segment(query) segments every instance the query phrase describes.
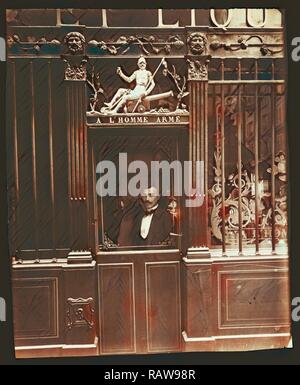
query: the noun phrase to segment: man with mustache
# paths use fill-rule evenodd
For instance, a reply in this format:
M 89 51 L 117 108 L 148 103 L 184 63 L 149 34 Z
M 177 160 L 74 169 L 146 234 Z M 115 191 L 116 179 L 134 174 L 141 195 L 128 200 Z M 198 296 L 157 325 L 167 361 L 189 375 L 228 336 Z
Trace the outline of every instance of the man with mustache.
M 172 230 L 172 219 L 171 215 L 160 203 L 160 196 L 157 189 L 155 187 L 151 187 L 144 190 L 141 195 L 139 203 L 139 206 L 135 212 L 130 212 L 124 215 L 120 227 L 118 242 L 119 246 L 140 246 L 159 245 L 166 241 Z

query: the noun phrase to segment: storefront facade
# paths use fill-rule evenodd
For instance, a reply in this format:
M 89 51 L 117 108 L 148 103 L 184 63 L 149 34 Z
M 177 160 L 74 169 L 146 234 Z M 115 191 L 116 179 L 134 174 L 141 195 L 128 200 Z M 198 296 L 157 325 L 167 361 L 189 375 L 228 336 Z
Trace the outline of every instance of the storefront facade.
M 287 194 L 286 73 L 284 32 L 284 14 L 278 10 L 231 9 L 226 10 L 28 10 L 8 11 L 7 130 L 10 245 L 12 268 L 16 354 L 20 357 L 123 354 L 257 349 L 288 346 L 290 339 Z M 113 197 L 101 197 L 97 192 L 99 177 L 97 166 L 101 160 L 113 161 L 126 152 L 129 161 L 192 161 L 192 177 L 195 185 L 197 161 L 204 161 L 202 204 L 187 208 L 183 199 L 175 195 L 177 177 L 171 180 L 169 197 L 164 200 L 165 209 L 172 217 L 172 229 L 166 241 L 141 246 L 120 236 L 124 214 L 133 202 L 120 193 Z M 154 88 L 144 97 L 121 99 L 137 91 L 130 78 L 139 67 L 142 56 Z M 123 173 L 119 164 L 118 175 Z

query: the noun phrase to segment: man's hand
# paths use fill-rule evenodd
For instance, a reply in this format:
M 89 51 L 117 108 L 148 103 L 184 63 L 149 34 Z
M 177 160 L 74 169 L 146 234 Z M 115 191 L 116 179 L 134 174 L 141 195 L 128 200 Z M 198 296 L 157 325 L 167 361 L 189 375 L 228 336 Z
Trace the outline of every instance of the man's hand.
M 121 67 L 117 67 L 117 71 L 116 71 L 119 76 L 122 76 L 122 72 Z

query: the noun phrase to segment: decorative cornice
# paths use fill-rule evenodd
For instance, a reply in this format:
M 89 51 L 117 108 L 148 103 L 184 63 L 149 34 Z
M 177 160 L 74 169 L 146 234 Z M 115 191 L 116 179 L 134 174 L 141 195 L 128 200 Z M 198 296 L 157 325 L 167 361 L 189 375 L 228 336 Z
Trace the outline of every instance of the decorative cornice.
M 184 43 L 178 35 L 171 35 L 165 40 L 158 39 L 152 35 L 148 36 L 142 35 L 132 35 L 130 36 L 121 36 L 115 41 L 102 41 L 92 40 L 88 42 L 88 46 L 103 51 L 112 55 L 122 55 L 126 54 L 130 50 L 132 46 L 136 46 L 140 48 L 141 52 L 147 56 L 152 54 L 157 55 L 162 53 L 165 55 L 171 54 L 172 48 L 179 50 L 184 46 Z
M 263 56 L 278 54 L 283 52 L 284 48 L 282 43 L 277 43 L 269 44 L 265 42 L 261 36 L 257 35 L 253 35 L 246 38 L 240 36 L 236 42 L 222 42 L 216 39 L 210 43 L 210 50 L 216 51 L 222 49 L 228 51 L 234 52 L 235 51 L 246 50 L 252 47 L 256 47 L 259 48 L 262 55 Z
M 42 38 L 37 39 L 33 36 L 27 36 L 27 41 L 21 41 L 21 39 L 18 34 L 12 34 L 14 35 L 9 35 L 7 38 L 7 47 L 10 49 L 16 46 L 22 51 L 27 52 L 31 52 L 37 54 L 41 52 L 44 47 L 48 46 L 49 48 L 54 47 L 60 47 L 62 44 L 57 38 L 49 40 L 45 37 L 40 37 Z

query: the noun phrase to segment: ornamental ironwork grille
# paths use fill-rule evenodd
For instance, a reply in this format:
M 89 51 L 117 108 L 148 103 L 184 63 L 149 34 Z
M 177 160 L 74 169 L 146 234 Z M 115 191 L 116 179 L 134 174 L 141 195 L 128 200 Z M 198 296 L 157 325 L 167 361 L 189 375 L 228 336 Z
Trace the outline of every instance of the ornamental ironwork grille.
M 248 59 L 213 59 L 209 65 L 208 150 L 209 223 L 210 227 L 211 249 L 226 255 L 235 254 L 254 254 L 258 255 L 267 253 L 278 254 L 287 253 L 288 224 L 287 215 L 287 175 L 285 85 L 285 61 L 281 59 Z

